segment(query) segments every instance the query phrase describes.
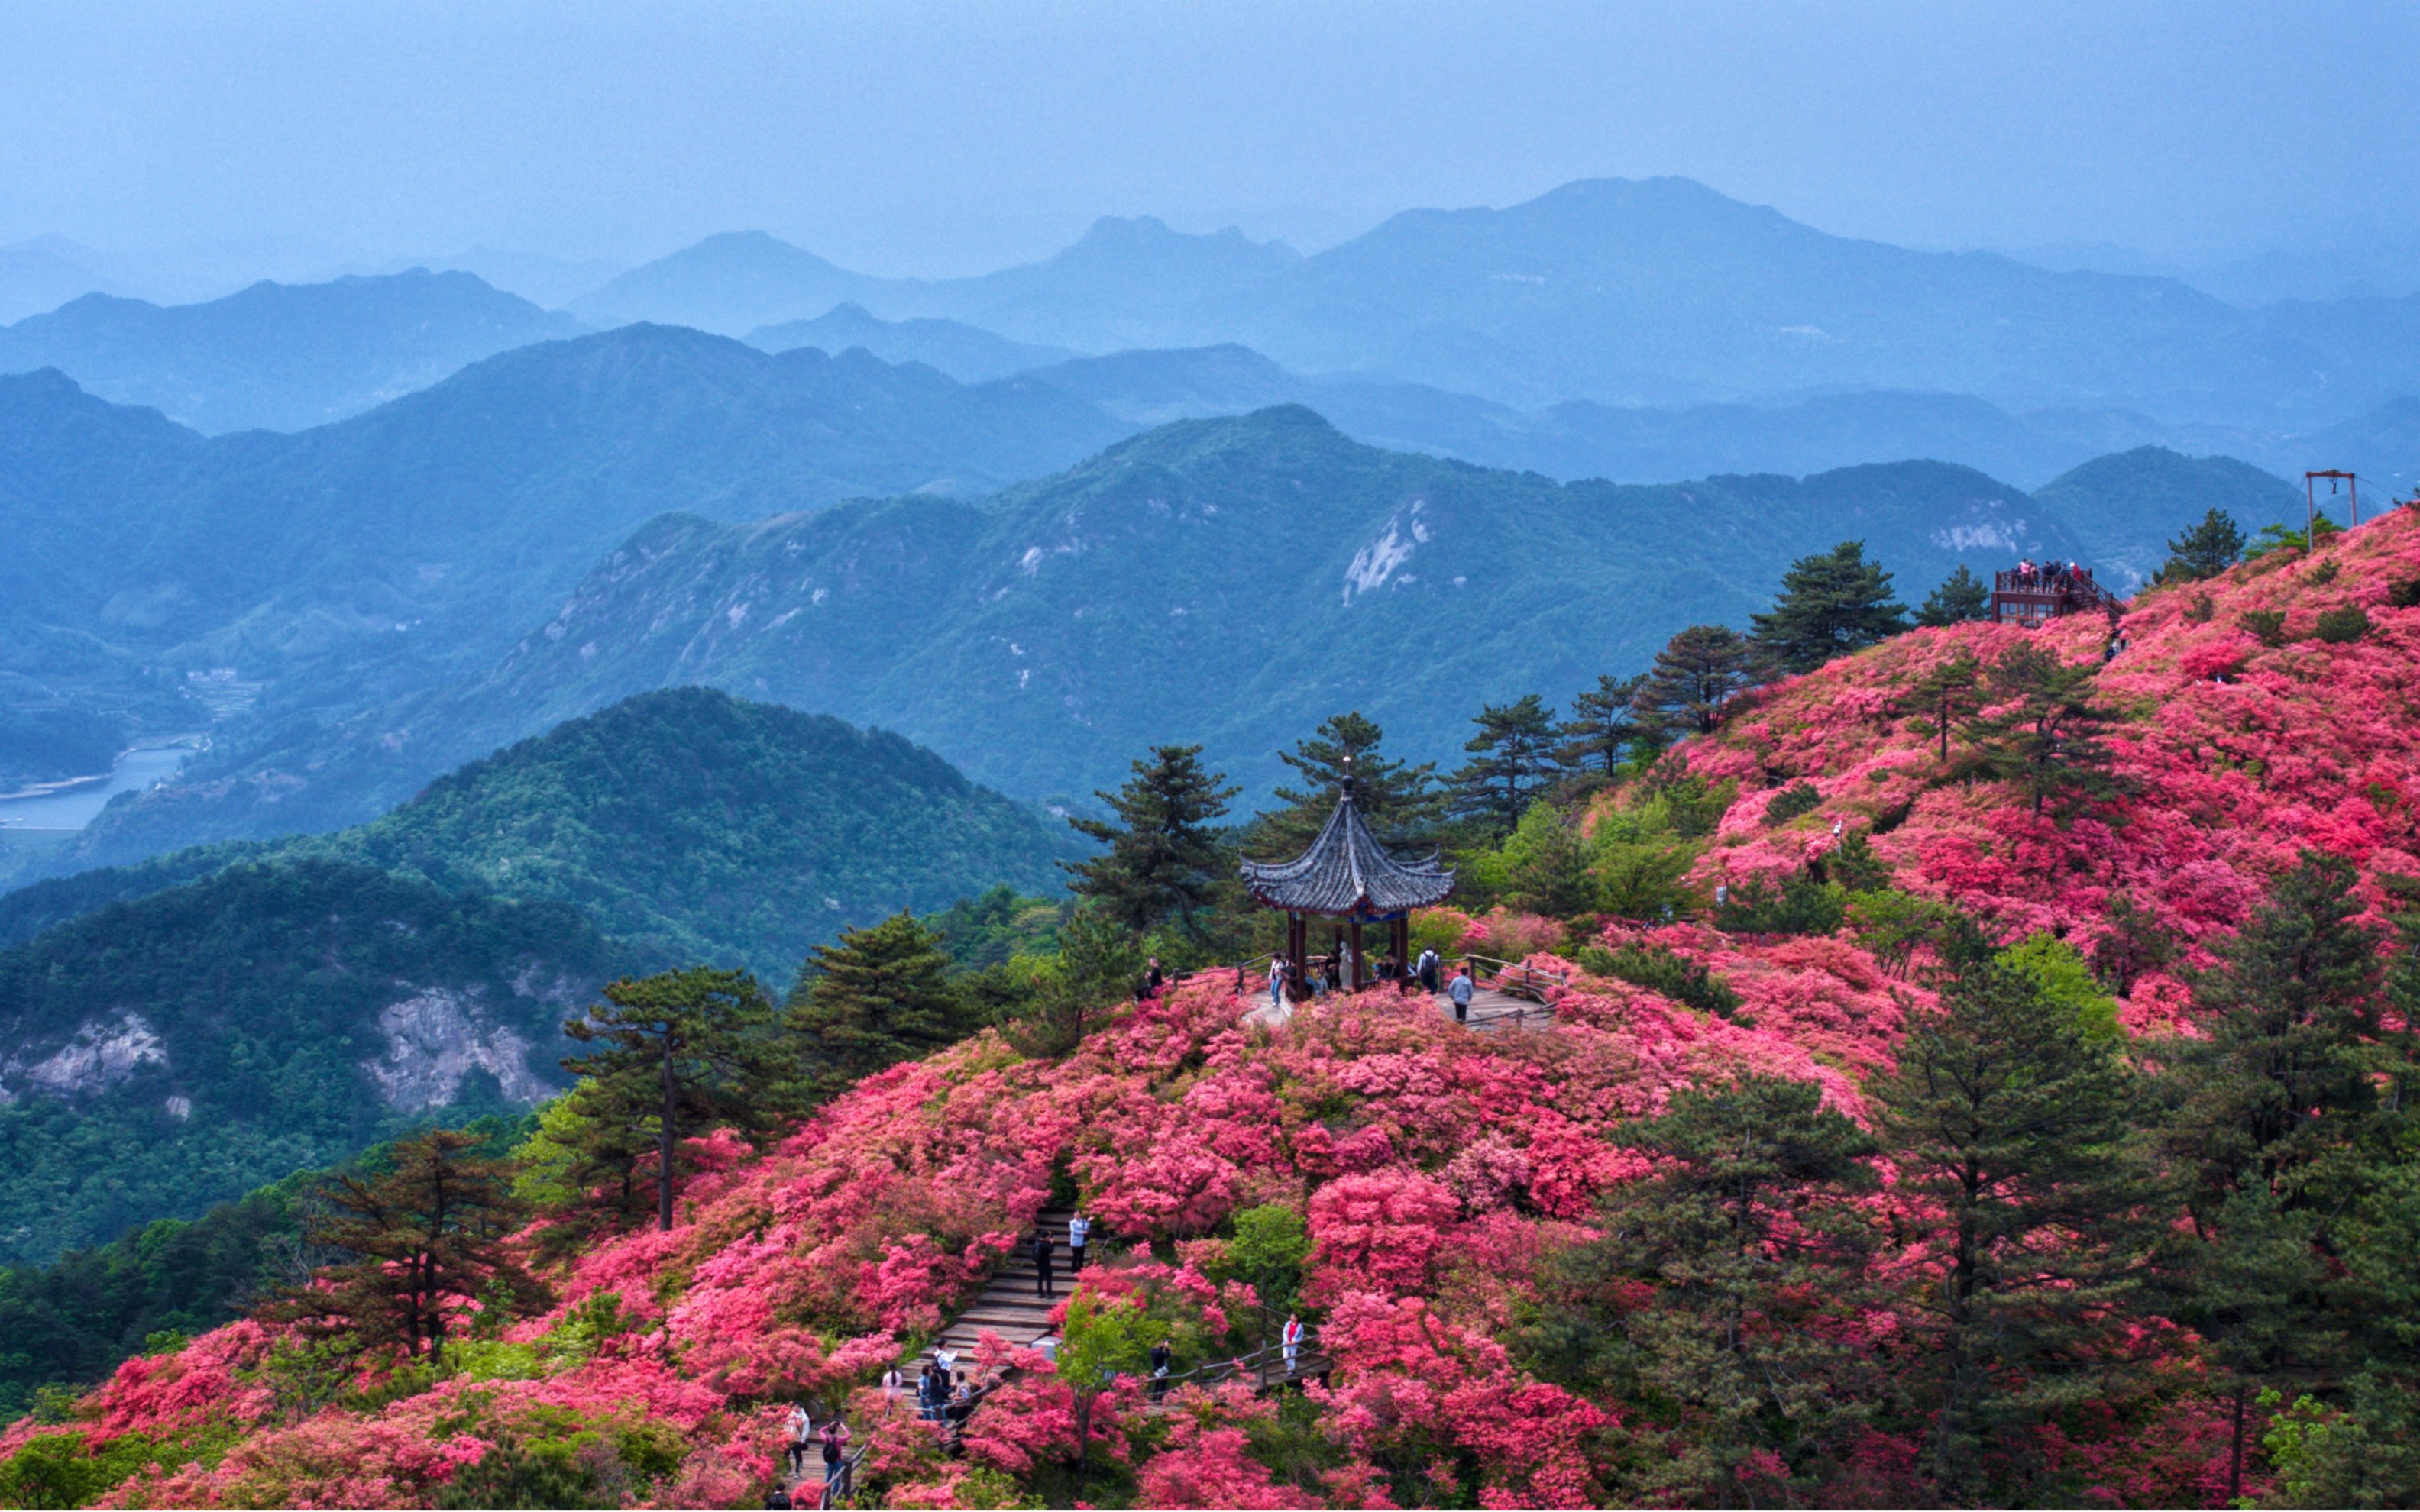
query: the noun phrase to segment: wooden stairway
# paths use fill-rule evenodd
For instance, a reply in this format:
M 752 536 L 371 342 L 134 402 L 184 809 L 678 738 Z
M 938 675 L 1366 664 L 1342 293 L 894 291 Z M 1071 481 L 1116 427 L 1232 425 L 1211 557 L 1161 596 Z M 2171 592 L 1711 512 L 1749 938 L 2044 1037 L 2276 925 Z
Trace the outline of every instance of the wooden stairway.
M 970 1304 L 945 1326 L 926 1353 L 902 1368 L 911 1387 L 925 1360 L 943 1348 L 954 1352 L 960 1369 L 971 1369 L 979 1335 L 988 1330 L 1009 1344 L 1024 1348 L 1053 1333 L 1047 1314 L 1073 1290 L 1066 1241 L 1072 1211 L 1048 1208 L 1018 1236 L 1018 1243 Z M 1056 1243 L 1053 1258 L 1055 1298 L 1045 1299 L 1036 1295 L 1036 1276 L 1030 1241 L 1035 1227 L 1047 1227 Z

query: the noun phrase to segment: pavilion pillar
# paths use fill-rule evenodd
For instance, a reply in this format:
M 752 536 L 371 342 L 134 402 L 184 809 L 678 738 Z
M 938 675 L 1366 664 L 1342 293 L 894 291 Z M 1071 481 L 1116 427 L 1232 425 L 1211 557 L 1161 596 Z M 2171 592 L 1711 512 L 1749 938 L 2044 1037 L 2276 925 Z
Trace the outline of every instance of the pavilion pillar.
M 1357 916 L 1349 920 L 1350 983 L 1349 990 L 1357 994 L 1363 990 L 1365 968 L 1362 920 Z
M 1295 989 L 1291 983 L 1298 983 L 1307 980 L 1307 921 L 1299 912 L 1290 912 L 1288 916 L 1289 926 L 1287 952 L 1293 969 L 1289 993 Z

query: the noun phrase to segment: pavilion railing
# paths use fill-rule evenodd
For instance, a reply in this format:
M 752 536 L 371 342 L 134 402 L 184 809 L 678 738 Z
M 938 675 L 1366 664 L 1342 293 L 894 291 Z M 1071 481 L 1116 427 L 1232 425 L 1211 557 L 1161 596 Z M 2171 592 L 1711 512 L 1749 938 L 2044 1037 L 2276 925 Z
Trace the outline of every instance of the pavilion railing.
M 1569 973 L 1534 967 L 1520 962 L 1512 962 L 1474 954 L 1462 957 L 1476 980 L 1482 977 L 1480 967 L 1482 963 L 1497 969 L 1484 975 L 1492 977 L 1497 990 L 1510 996 L 1524 998 L 1542 1005 L 1547 1002 L 1547 989 L 1570 986 Z

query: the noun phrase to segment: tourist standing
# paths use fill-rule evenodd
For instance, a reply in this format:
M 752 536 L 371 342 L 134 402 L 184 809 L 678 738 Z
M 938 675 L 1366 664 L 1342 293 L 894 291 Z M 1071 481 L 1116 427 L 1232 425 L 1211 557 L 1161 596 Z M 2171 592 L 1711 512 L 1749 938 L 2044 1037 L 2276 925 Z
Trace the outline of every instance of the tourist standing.
M 1164 1399 L 1172 1361 L 1172 1350 L 1165 1338 L 1152 1346 L 1148 1356 L 1152 1378 L 1151 1386 L 1152 1400 L 1156 1403 Z
M 1070 1261 L 1069 1272 L 1071 1277 L 1079 1274 L 1084 1267 L 1089 1238 L 1090 1221 L 1079 1210 L 1070 1218 L 1068 1244 Z
M 845 1453 L 851 1435 L 845 1422 L 837 1415 L 826 1426 L 823 1436 L 822 1456 L 825 1472 L 824 1480 L 830 1493 L 824 1500 L 837 1502 L 847 1496 Z
M 1037 1296 L 1046 1299 L 1056 1297 L 1053 1272 L 1053 1242 L 1047 1228 L 1038 1228 L 1032 1237 L 1032 1248 L 1036 1270 Z
M 1290 1312 L 1281 1331 L 1281 1346 L 1286 1375 L 1291 1378 L 1296 1371 L 1298 1353 L 1304 1335 L 1304 1329 L 1297 1316 Z
M 1440 964 L 1439 958 L 1433 948 L 1424 947 L 1417 960 L 1417 972 L 1424 991 L 1433 996 L 1439 991 L 1440 983 L 1439 978 Z
M 1458 971 L 1450 986 L 1450 995 L 1453 1003 L 1456 1023 L 1466 1023 L 1468 1011 L 1475 989 L 1468 965 L 1465 964 Z
M 790 1440 L 787 1457 L 792 1474 L 801 1473 L 813 1442 L 813 1428 L 811 1417 L 803 1404 L 794 1404 L 786 1417 Z
M 1268 986 L 1273 1011 L 1281 1011 L 1283 1006 L 1283 991 L 1286 979 L 1286 959 L 1280 955 L 1272 955 L 1268 977 Z

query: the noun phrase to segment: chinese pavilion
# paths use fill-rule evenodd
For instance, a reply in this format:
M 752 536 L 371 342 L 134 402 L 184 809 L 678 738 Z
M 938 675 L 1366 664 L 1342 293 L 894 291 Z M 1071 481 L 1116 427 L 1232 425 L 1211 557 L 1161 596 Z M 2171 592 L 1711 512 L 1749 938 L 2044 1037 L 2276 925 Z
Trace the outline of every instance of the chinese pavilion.
M 1373 980 L 1362 946 L 1366 925 L 1388 924 L 1390 951 L 1400 964 L 1408 957 L 1408 911 L 1442 903 L 1454 887 L 1455 872 L 1440 865 L 1436 853 L 1408 863 L 1390 855 L 1373 837 L 1348 790 L 1310 848 L 1295 859 L 1280 863 L 1241 862 L 1245 889 L 1262 905 L 1286 911 L 1289 923 L 1287 951 L 1297 982 L 1305 977 L 1311 917 L 1341 919 L 1340 943 L 1348 947 L 1348 990 L 1359 991 Z

